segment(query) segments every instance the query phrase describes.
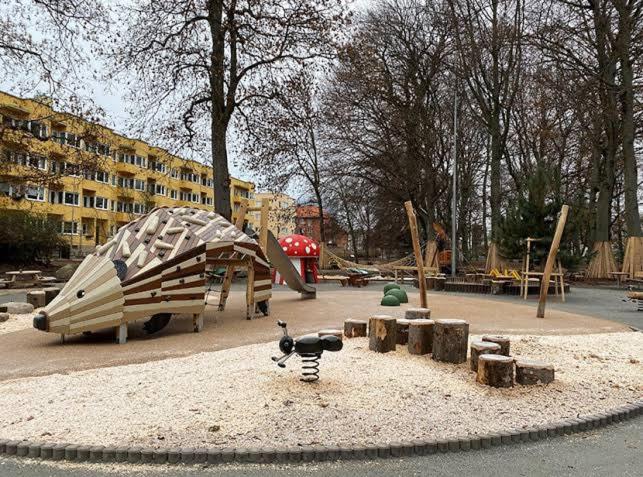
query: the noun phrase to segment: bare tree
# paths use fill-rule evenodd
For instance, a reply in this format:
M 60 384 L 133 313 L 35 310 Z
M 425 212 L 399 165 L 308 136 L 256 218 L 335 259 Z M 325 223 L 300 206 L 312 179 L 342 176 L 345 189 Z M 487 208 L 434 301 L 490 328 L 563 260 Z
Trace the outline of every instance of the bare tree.
M 277 93 L 271 101 L 262 101 L 253 115 L 245 115 L 242 127 L 245 141 L 242 150 L 248 168 L 262 175 L 262 186 L 270 188 L 283 190 L 290 184 L 297 183 L 302 184 L 314 197 L 319 210 L 320 232 L 321 241 L 325 243 L 324 197 L 322 189 L 325 152 L 320 132 L 323 125 L 319 100 L 320 86 L 313 73 L 308 70 L 301 70 L 288 78 L 284 83 L 282 92 Z
M 117 45 L 113 55 L 112 76 L 130 78 L 130 97 L 134 110 L 139 112 L 137 126 L 146 133 L 156 132 L 155 136 L 176 150 L 188 147 L 197 153 L 209 147 L 214 174 L 214 209 L 229 219 L 231 214 L 227 135 L 235 110 L 249 116 L 255 101 L 274 99 L 280 90 L 284 70 L 316 58 L 333 55 L 333 39 L 338 36 L 346 14 L 342 2 L 335 0 L 137 0 L 122 4 L 122 29 L 114 39 Z

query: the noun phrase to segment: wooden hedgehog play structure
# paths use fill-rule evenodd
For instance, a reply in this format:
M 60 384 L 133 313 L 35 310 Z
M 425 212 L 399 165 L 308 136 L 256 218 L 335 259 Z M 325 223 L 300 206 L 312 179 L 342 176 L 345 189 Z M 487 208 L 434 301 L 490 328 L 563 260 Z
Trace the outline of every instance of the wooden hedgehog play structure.
M 192 314 L 195 332 L 202 330 L 206 288 L 206 273 L 215 268 L 226 267 L 230 276 L 235 268 L 247 270 L 246 317 L 251 320 L 258 312 L 268 315 L 268 301 L 271 296 L 271 277 L 269 264 L 259 244 L 217 213 L 185 207 L 158 208 L 119 229 L 115 237 L 85 258 L 59 295 L 34 318 L 33 327 L 43 331 L 64 335 L 89 332 L 112 327 L 116 329 L 119 343 L 125 343 L 127 335 L 127 323 L 148 318 L 144 328 L 150 333 L 165 327 L 173 314 Z

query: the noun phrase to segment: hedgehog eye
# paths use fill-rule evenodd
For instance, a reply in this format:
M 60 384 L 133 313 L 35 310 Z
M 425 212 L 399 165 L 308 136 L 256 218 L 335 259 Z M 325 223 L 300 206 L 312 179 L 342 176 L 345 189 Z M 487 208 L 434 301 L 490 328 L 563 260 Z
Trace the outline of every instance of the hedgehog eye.
M 77 298 L 81 298 L 85 295 L 85 291 L 81 289 L 77 293 Z

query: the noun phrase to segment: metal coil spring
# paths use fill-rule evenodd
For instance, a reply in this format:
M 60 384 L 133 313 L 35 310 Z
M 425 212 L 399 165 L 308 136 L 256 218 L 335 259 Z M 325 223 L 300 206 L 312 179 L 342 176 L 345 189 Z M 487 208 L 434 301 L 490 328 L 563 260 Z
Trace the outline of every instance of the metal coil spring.
M 319 367 L 320 363 L 321 353 L 307 353 L 300 355 L 302 359 L 302 373 L 303 377 L 299 379 L 303 382 L 313 382 L 319 380 Z

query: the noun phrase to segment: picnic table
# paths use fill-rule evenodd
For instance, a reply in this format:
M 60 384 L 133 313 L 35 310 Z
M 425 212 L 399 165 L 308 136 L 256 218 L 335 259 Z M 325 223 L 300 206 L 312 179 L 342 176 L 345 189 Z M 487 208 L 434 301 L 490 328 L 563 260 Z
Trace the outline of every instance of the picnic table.
M 43 277 L 40 270 L 20 270 L 16 271 L 5 272 L 5 280 L 0 281 L 6 288 L 20 287 L 29 288 L 27 287 L 39 286 L 46 283 L 56 281 L 56 277 Z
M 544 274 L 543 272 L 531 271 L 527 272 L 521 271 L 522 277 L 520 282 L 521 286 L 521 293 L 526 301 L 527 298 L 529 282 L 537 281 L 540 283 Z M 559 296 L 559 286 L 561 291 L 560 293 L 562 301 L 565 302 L 564 281 L 564 274 L 561 272 L 553 272 L 550 274 L 553 279 L 555 287 L 555 294 Z
M 615 278 L 617 282 L 617 286 L 620 287 L 623 280 L 628 278 L 630 274 L 629 272 L 609 272 L 608 274 L 614 277 L 616 277 Z

